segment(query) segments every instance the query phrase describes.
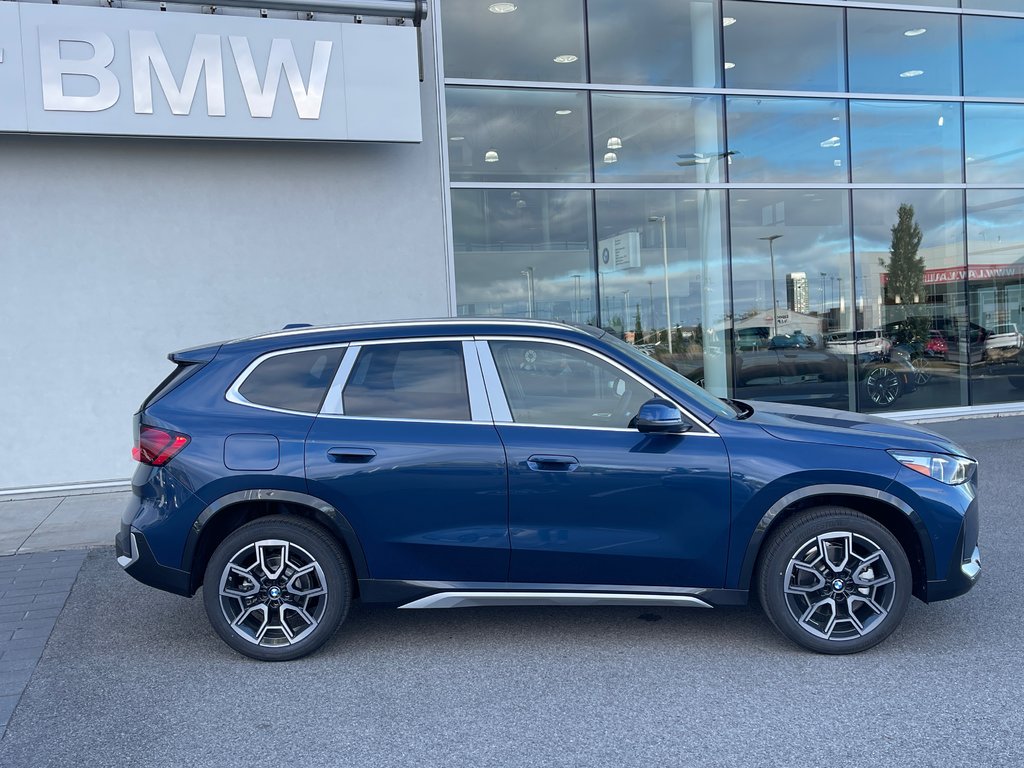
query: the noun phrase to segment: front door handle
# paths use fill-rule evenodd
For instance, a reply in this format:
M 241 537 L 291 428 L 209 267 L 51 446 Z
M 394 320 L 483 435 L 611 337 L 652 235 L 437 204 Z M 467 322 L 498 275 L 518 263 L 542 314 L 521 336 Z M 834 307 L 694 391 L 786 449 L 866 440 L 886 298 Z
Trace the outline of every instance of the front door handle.
M 366 463 L 372 460 L 376 456 L 376 452 L 372 448 L 354 447 L 335 447 L 329 449 L 327 452 L 329 459 L 334 462 L 345 463 Z
M 543 455 L 537 454 L 529 457 L 527 461 L 528 467 L 534 471 L 552 471 L 569 472 L 573 471 L 579 467 L 579 462 L 575 457 L 562 455 Z

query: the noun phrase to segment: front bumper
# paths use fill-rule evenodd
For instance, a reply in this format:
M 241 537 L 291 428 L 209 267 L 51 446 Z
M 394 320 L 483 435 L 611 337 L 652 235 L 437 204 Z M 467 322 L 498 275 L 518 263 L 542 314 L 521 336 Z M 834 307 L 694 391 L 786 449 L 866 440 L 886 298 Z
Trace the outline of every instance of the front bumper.
M 190 573 L 163 565 L 157 561 L 144 535 L 138 529 L 122 522 L 121 530 L 115 537 L 115 546 L 117 562 L 127 573 L 140 582 L 159 589 L 184 596 L 191 596 L 190 585 Z
M 928 581 L 926 601 L 932 602 L 954 598 L 967 592 L 977 583 L 981 574 L 981 552 L 978 545 L 979 521 L 977 501 L 975 500 L 968 508 L 948 565 L 945 579 Z

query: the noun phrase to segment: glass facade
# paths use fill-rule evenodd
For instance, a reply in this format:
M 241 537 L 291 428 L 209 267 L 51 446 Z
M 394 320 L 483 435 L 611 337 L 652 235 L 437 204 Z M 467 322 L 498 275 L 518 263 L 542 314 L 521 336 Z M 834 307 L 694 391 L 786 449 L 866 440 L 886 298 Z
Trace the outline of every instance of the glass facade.
M 1023 0 L 941 0 L 912 4 L 837 2 L 833 5 L 737 0 L 548 0 L 443 0 L 440 5 L 457 313 L 461 315 L 527 316 L 601 325 L 719 395 L 865 411 L 924 409 L 1024 401 L 1024 146 L 1014 126 L 1024 119 L 1024 85 L 1011 64 L 1024 41 Z

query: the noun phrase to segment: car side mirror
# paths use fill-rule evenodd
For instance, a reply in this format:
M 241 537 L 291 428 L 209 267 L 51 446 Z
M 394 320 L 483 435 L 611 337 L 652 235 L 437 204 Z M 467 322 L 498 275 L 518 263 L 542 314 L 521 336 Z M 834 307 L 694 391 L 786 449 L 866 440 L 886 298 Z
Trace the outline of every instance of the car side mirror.
M 644 403 L 640 408 L 634 420 L 634 425 L 639 432 L 646 433 L 681 434 L 692 430 L 692 425 L 684 421 L 681 413 L 677 407 L 669 401 L 661 398 L 652 398 Z

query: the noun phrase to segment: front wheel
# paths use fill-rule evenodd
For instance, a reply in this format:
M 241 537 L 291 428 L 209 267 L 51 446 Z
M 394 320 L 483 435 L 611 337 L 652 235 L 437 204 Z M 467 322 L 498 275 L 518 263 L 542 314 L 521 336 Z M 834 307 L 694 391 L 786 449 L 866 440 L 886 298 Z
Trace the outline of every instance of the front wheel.
M 204 606 L 211 624 L 220 637 L 234 650 L 258 660 L 277 661 L 296 659 L 315 651 L 332 636 L 347 614 L 352 599 L 351 573 L 347 560 L 334 539 L 323 529 L 303 519 L 281 515 L 254 520 L 230 534 L 215 550 L 206 568 L 203 591 Z
M 879 644 L 894 631 L 904 616 L 912 589 L 912 577 L 908 559 L 900 544 L 888 530 L 870 518 L 856 511 L 840 507 L 823 507 L 803 513 L 784 524 L 771 538 L 760 561 L 759 592 L 761 603 L 773 624 L 786 636 L 807 649 L 826 654 L 848 654 L 865 650 Z

